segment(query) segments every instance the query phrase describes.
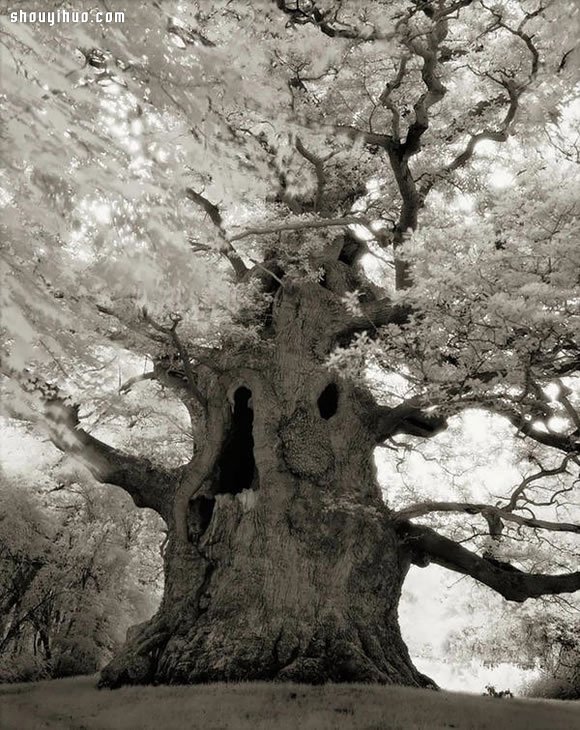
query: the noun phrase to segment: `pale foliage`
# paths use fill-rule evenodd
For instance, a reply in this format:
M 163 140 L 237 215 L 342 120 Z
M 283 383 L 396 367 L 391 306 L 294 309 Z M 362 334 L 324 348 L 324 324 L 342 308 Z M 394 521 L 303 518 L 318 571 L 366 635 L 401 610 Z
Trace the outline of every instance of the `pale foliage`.
M 124 26 L 33 26 L 2 21 L 2 70 L 5 101 L 0 199 L 3 222 L 1 267 L 3 356 L 8 370 L 31 369 L 60 384 L 83 405 L 82 418 L 97 434 L 162 463 L 178 464 L 196 448 L 185 409 L 164 387 L 148 382 L 123 390 L 123 383 L 147 370 L 146 364 L 168 355 L 168 344 L 144 321 L 143 306 L 154 321 L 166 323 L 178 313 L 180 338 L 191 348 L 251 347 L 258 343 L 271 299 L 253 283 L 232 278 L 229 242 L 246 265 L 263 264 L 274 250 L 289 280 L 321 281 L 321 263 L 337 228 L 311 225 L 353 214 L 362 218 L 355 232 L 369 239 L 369 253 L 362 263 L 379 292 L 415 312 L 406 325 L 370 326 L 329 358 L 329 366 L 372 387 L 379 400 L 391 406 L 415 396 L 436 415 L 455 418 L 446 433 L 419 447 L 411 438 L 390 462 L 389 503 L 396 508 L 421 499 L 505 499 L 532 467 L 557 468 L 558 458 L 540 446 L 505 445 L 512 434 L 503 418 L 483 423 L 477 436 L 470 435 L 466 408 L 484 408 L 509 417 L 513 408 L 527 407 L 523 422 L 546 434 L 577 434 L 580 321 L 578 221 L 580 195 L 577 42 L 580 13 L 575 2 L 536 3 L 527 0 L 457 3 L 439 56 L 445 93 L 430 109 L 430 119 L 412 163 L 412 175 L 425 194 L 416 229 L 399 232 L 406 238 L 398 251 L 411 270 L 414 286 L 395 292 L 392 247 L 401 201 L 396 179 L 380 146 L 386 136 L 405 139 L 423 102 L 422 57 L 410 41 L 432 31 L 427 13 L 408 14 L 410 2 L 319 2 L 318 7 L 337 13 L 340 30 L 356 29 L 357 38 L 337 36 L 330 44 L 315 23 L 294 23 L 271 2 L 131 2 Z M 574 552 L 564 537 L 549 554 L 541 538 L 519 540 L 520 530 L 509 528 L 503 536 L 501 557 L 533 568 L 573 567 Z M 549 501 L 549 494 L 575 485 L 568 472 L 537 484 L 540 517 L 577 519 L 573 504 Z M 426 518 L 451 536 L 485 548 L 485 536 L 463 520 L 438 516 Z M 183 193 L 190 186 L 220 208 L 221 226 Z M 498 491 L 485 467 L 499 453 L 511 476 Z M 28 417 L 37 411 L 35 402 L 7 386 L 6 401 Z M 461 164 L 454 164 L 471 139 L 487 130 L 505 131 L 505 139 L 482 139 Z M 351 315 L 361 312 L 363 294 L 356 289 L 342 299 Z M 9 539 L 18 542 L 31 527 L 21 514 Z M 509 95 L 517 87 L 517 102 L 508 126 L 502 127 Z M 536 65 L 528 43 L 512 29 L 523 27 L 541 60 Z M 110 558 L 114 570 L 126 569 L 127 554 Z M 107 529 L 107 517 L 87 545 Z M 311 160 L 324 161 L 322 178 Z M 405 74 L 385 92 L 405 63 Z
M 88 483 L 70 481 L 70 486 L 48 478 L 45 488 L 39 491 L 36 485 L 4 476 L 0 485 L 0 604 L 3 610 L 0 625 L 0 643 L 2 650 L 0 681 L 14 681 L 95 672 L 123 641 L 128 627 L 149 617 L 158 602 L 160 585 L 159 524 L 151 512 L 133 513 L 123 495 L 105 493 Z M 67 473 L 61 469 L 59 475 L 62 480 Z

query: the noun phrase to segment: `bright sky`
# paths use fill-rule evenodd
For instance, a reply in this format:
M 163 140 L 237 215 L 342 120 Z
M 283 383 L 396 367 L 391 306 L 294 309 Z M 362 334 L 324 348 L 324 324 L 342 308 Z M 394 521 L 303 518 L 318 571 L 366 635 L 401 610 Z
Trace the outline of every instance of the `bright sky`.
M 475 620 L 471 616 L 454 612 L 453 607 L 461 602 L 462 593 L 466 590 L 464 582 L 469 580 L 434 564 L 424 568 L 412 567 L 405 582 L 399 610 L 399 618 L 402 634 L 408 646 L 412 658 L 418 669 L 432 678 L 445 689 L 466 692 L 483 693 L 486 685 L 491 684 L 498 690 L 511 689 L 513 693 L 541 674 L 538 670 L 524 670 L 513 664 L 501 661 L 498 655 L 498 666 L 491 667 L 476 659 L 463 663 L 452 661 L 447 657 L 445 645 L 452 631 L 456 631 L 464 626 L 468 630 L 474 626 Z

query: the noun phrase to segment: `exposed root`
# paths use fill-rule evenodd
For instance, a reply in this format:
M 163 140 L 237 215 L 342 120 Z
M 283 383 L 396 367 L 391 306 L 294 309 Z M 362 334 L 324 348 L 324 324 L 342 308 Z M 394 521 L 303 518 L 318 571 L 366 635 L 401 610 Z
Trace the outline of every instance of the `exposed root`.
M 165 647 L 170 635 L 169 629 L 161 619 L 153 619 L 152 621 L 141 624 L 129 630 L 126 643 L 117 656 L 107 665 L 102 669 L 97 688 L 106 688 L 115 689 L 124 685 L 149 684 L 153 682 L 160 655 Z

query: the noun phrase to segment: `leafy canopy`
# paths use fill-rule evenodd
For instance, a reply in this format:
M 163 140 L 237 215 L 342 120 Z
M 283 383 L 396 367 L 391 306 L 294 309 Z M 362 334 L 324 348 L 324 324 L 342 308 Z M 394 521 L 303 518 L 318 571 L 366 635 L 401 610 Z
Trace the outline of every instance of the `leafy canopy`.
M 259 270 L 268 279 L 323 281 L 325 262 L 341 231 L 352 241 L 360 285 L 344 293 L 343 305 L 353 316 L 349 336 L 329 357 L 329 366 L 372 387 L 378 399 L 390 407 L 412 404 L 445 419 L 475 407 L 502 416 L 527 440 L 521 453 L 540 475 L 525 466 L 524 481 L 494 507 L 489 501 L 444 503 L 426 484 L 427 499 L 399 510 L 410 518 L 442 513 L 484 514 L 491 528 L 495 514 L 513 528 L 553 529 L 553 509 L 569 509 L 554 496 L 538 497 L 544 477 L 567 480 L 562 490 L 568 494 L 577 462 L 580 426 L 577 374 L 580 363 L 578 208 L 580 198 L 578 64 L 579 9 L 573 0 L 396 0 L 387 3 L 356 0 L 157 2 L 131 2 L 124 24 L 49 25 L 2 22 L 5 123 L 0 198 L 3 206 L 2 299 L 5 374 L 30 370 L 60 383 L 98 419 L 140 418 L 142 399 L 127 407 L 125 377 L 141 373 L 143 358 L 155 362 L 174 354 L 172 326 L 197 361 L 227 343 L 250 348 L 261 339 L 270 297 L 252 274 Z M 159 407 L 165 391 L 150 384 L 148 414 L 166 411 L 179 434 L 188 427 L 183 410 Z M 14 408 L 35 411 L 33 399 L 19 395 Z M 176 446 L 190 450 L 192 438 L 184 435 Z

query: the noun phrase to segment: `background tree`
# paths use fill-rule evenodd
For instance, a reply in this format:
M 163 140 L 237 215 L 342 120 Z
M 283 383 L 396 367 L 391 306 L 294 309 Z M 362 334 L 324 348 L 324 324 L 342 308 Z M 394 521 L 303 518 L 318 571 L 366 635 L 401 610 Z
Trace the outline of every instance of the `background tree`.
M 3 58 L 8 94 L 2 196 L 6 214 L 3 260 L 6 402 L 12 415 L 43 421 L 57 447 L 80 458 L 98 480 L 127 490 L 137 505 L 155 510 L 167 524 L 164 598 L 154 619 L 131 634 L 125 648 L 102 673 L 102 683 L 269 678 L 308 681 L 374 681 L 426 686 L 431 681 L 414 668 L 400 634 L 396 609 L 409 565 L 435 563 L 473 577 L 512 602 L 578 590 L 580 574 L 517 554 L 518 568 L 509 560 L 512 538 L 527 530 L 572 535 L 580 531 L 563 502 L 573 489 L 579 449 L 578 184 L 576 71 L 578 10 L 573 2 L 450 0 L 382 2 L 224 2 L 134 3 L 122 24 L 28 25 L 5 18 Z M 382 443 L 402 450 L 445 432 L 459 415 L 474 408 L 498 415 L 526 445 L 528 465 L 520 482 L 488 501 L 422 496 L 397 503 L 387 487 L 385 503 L 376 478 L 374 451 Z M 155 420 L 165 408 L 177 442 L 138 456 L 127 438 L 110 447 L 111 420 L 131 431 L 143 409 Z M 460 515 L 436 530 L 424 523 L 433 515 Z M 122 404 L 138 390 L 142 409 Z M 110 363 L 116 363 L 119 380 L 111 389 Z
M 153 513 L 143 513 L 136 519 L 124 495 L 119 494 L 112 498 L 90 484 L 73 482 L 69 486 L 48 477 L 46 486 L 17 483 L 5 477 L 0 485 L 0 597 L 2 612 L 0 627 L 0 681 L 18 681 L 96 672 L 122 644 L 127 630 L 131 625 L 150 616 L 157 603 L 155 579 L 159 574 L 162 561 L 157 550 L 157 531 Z

